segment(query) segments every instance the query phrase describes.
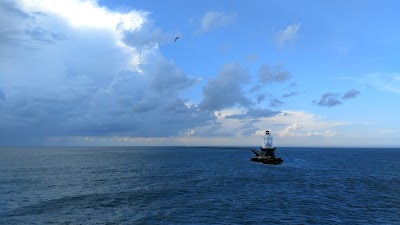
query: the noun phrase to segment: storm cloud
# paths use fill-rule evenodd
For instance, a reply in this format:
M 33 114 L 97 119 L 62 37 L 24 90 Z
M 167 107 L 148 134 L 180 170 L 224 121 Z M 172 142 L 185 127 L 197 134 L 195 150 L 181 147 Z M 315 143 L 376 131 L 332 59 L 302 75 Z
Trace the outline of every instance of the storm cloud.
M 123 11 L 112 10 L 100 5 L 97 1 L 5 0 L 0 3 L 0 72 L 0 145 L 12 145 L 16 144 L 31 145 L 50 144 L 68 144 L 68 140 L 98 140 L 102 139 L 125 140 L 147 139 L 157 140 L 187 137 L 210 137 L 223 136 L 230 137 L 240 134 L 250 135 L 264 128 L 268 122 L 265 118 L 275 117 L 281 112 L 264 108 L 280 106 L 284 103 L 268 94 L 276 83 L 281 84 L 291 79 L 290 73 L 281 65 L 273 66 L 262 64 L 252 77 L 249 71 L 254 71 L 238 63 L 229 63 L 221 64 L 219 71 L 207 71 L 203 79 L 186 72 L 171 59 L 165 56 L 160 48 L 170 44 L 179 47 L 173 40 L 178 35 L 161 30 L 151 19 L 149 12 L 137 10 Z M 236 17 L 236 13 L 226 13 L 211 11 L 202 16 L 200 24 L 204 36 L 210 31 L 231 25 Z M 350 92 L 342 98 L 356 97 L 357 93 Z
M 18 26 L 6 28 L 6 39 L 0 40 L 3 49 L 0 58 L 5 59 L 0 63 L 1 75 L 0 104 L 0 144 L 5 145 L 13 143 L 44 144 L 50 136 L 113 136 L 164 137 L 178 135 L 184 130 L 207 123 L 215 118 L 209 111 L 202 111 L 184 97 L 184 91 L 197 84 L 198 79 L 190 76 L 178 68 L 173 61 L 166 59 L 160 52 L 157 42 L 171 34 L 163 34 L 147 22 L 146 13 L 134 11 L 123 13 L 108 11 L 93 2 L 87 2 L 89 13 L 100 13 L 92 16 L 105 16 L 116 24 L 101 24 L 101 21 L 81 21 L 74 23 L 75 16 L 79 16 L 79 12 L 64 15 L 64 19 L 27 1 L 22 1 L 17 4 L 7 1 L 0 4 L 1 13 L 10 8 L 15 10 L 7 13 L 8 21 L 18 20 Z M 79 2 L 70 2 L 64 4 L 82 4 Z M 80 25 L 90 29 L 79 29 Z
M 247 98 L 243 89 L 245 84 L 248 84 L 250 80 L 250 76 L 248 72 L 238 64 L 225 64 L 222 68 L 218 74 L 216 78 L 209 78 L 207 84 L 203 88 L 203 101 L 199 104 L 200 108 L 207 110 L 213 111 L 235 106 L 235 105 L 239 105 L 247 107 L 251 106 L 251 101 Z

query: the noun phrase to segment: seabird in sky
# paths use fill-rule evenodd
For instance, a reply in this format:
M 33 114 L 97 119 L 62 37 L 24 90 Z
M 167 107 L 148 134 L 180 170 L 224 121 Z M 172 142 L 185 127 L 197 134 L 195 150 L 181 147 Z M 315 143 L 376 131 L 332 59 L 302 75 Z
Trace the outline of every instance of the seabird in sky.
M 174 41 L 175 43 L 179 37 L 180 36 L 177 36 Z

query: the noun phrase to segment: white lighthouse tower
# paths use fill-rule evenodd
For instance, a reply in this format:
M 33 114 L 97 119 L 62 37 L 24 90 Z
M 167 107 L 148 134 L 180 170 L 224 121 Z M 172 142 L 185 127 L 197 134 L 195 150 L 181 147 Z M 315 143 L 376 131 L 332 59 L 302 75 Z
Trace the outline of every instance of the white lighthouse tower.
M 264 137 L 263 136 L 263 140 L 262 149 L 273 148 L 272 142 L 273 144 L 273 138 L 270 134 L 268 130 L 267 130 Z

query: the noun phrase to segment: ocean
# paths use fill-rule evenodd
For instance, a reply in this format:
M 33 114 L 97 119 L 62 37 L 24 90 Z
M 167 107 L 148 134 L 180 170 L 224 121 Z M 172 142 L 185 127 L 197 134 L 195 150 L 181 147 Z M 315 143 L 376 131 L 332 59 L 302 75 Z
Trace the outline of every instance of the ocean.
M 283 159 L 284 163 L 280 165 L 266 165 L 249 161 L 253 155 L 252 151 L 227 149 L 171 147 L 34 147 L 30 148 L 2 147 L 0 151 L 0 224 L 400 224 L 400 149 L 358 148 L 293 148 L 277 147 L 276 156 Z

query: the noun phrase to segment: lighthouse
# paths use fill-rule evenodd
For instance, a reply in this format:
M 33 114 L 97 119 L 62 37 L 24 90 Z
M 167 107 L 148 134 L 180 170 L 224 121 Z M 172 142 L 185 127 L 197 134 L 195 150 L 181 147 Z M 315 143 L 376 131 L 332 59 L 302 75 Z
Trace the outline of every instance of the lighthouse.
M 263 141 L 262 148 L 270 148 L 274 147 L 272 145 L 273 139 L 268 130 L 267 130 L 263 138 Z
M 262 146 L 260 147 L 260 151 L 253 149 L 250 150 L 257 156 L 251 159 L 251 161 L 257 162 L 261 162 L 264 164 L 273 164 L 275 165 L 280 164 L 284 161 L 281 158 L 275 157 L 275 149 L 276 149 L 273 145 L 273 138 L 269 131 L 267 129 L 266 131 L 263 140 Z

